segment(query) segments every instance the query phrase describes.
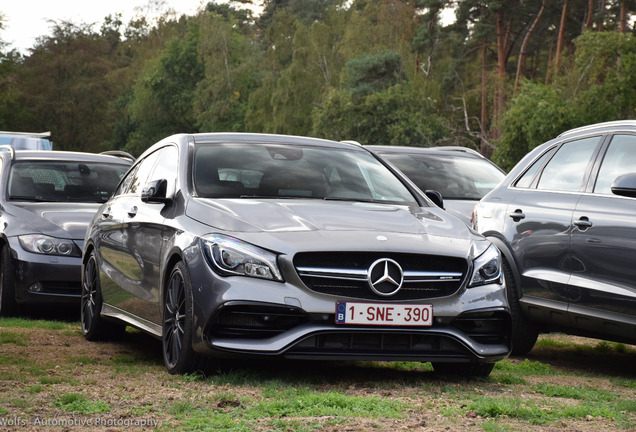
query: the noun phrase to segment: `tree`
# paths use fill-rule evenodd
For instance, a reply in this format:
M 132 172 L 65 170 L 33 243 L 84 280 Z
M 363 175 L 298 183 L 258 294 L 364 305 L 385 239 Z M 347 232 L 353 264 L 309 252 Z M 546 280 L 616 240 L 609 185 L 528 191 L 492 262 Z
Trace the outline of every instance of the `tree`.
M 434 145 L 441 140 L 446 132 L 445 123 L 436 113 L 433 101 L 418 95 L 407 83 L 392 86 L 382 91 L 371 93 L 361 98 L 354 98 L 351 92 L 344 90 L 335 91 L 330 94 L 323 106 L 314 110 L 314 135 L 339 140 L 356 140 L 363 144 L 386 145 L 404 145 L 429 147 Z
M 169 40 L 164 51 L 159 57 L 147 61 L 141 76 L 134 87 L 130 108 L 131 118 L 137 127 L 130 137 L 126 149 L 134 154 L 139 154 L 155 141 L 173 133 L 197 132 L 197 123 L 194 110 L 194 102 L 197 88 L 204 75 L 204 66 L 198 55 L 199 23 L 189 19 L 185 33 L 182 38 L 174 37 Z
M 402 66 L 400 55 L 392 51 L 386 50 L 374 55 L 366 55 L 349 60 L 346 64 L 346 80 L 344 84 L 345 88 L 353 93 L 354 96 L 364 96 L 368 94 L 384 90 L 406 79 Z
M 257 87 L 259 75 L 259 66 L 262 62 L 262 57 L 250 38 L 250 34 L 244 34 L 241 29 L 246 27 L 239 25 L 239 21 L 232 12 L 224 9 L 224 15 L 214 12 L 203 13 L 197 19 L 201 22 L 199 40 L 197 50 L 204 67 L 204 74 L 197 86 L 194 101 L 194 113 L 199 129 L 206 131 L 245 131 L 245 117 L 249 95 Z
M 110 44 L 93 31 L 90 25 L 76 25 L 69 22 L 55 22 L 52 35 L 39 38 L 30 56 L 26 57 L 15 73 L 15 84 L 20 94 L 16 104 L 24 107 L 24 115 L 13 125 L 22 130 L 51 130 L 57 149 L 88 151 L 98 150 L 112 133 L 113 115 L 111 99 L 114 84 L 104 78 L 115 68 L 115 64 L 110 58 Z

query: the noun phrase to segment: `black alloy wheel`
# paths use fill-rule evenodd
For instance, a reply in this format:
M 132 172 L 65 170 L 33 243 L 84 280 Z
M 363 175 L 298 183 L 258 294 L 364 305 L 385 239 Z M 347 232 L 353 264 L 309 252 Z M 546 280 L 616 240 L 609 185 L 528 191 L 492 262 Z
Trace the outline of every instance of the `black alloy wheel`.
M 163 311 L 162 348 L 165 365 L 170 374 L 181 374 L 193 371 L 195 360 L 195 354 L 192 348 L 192 316 L 193 312 L 192 303 L 192 292 L 190 280 L 185 266 L 182 261 L 175 265 L 170 275 L 166 291 Z
M 99 273 L 94 251 L 93 250 L 90 254 L 83 267 L 82 278 L 81 311 L 81 321 L 82 331 L 86 339 L 90 341 L 101 340 L 109 338 L 114 338 L 124 333 L 125 329 L 125 325 L 118 323 L 106 321 L 101 315 L 102 306 L 103 302 L 99 277 Z

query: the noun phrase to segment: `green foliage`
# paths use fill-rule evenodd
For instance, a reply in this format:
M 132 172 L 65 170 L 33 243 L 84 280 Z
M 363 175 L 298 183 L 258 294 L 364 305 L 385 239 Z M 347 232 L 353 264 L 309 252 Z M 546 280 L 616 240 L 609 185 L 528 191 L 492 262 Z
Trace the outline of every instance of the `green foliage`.
M 541 375 L 551 375 L 555 373 L 551 366 L 548 364 L 544 364 L 536 361 L 534 362 L 526 358 L 523 362 L 517 363 L 513 363 L 508 360 L 505 360 L 497 363 L 495 370 L 499 372 L 509 372 L 520 376 Z
M 570 102 L 563 97 L 559 89 L 547 85 L 525 82 L 519 95 L 512 102 L 502 118 L 501 123 L 501 137 L 497 142 L 498 148 L 492 157 L 493 161 L 508 172 L 524 155 L 538 145 L 556 136 L 569 128 L 574 124 Z
M 636 118 L 636 46 L 634 34 L 618 32 L 621 6 L 627 6 L 627 23 L 633 23 L 635 1 L 607 0 L 602 10 L 596 1 L 591 12 L 586 0 L 571 0 L 563 30 L 564 48 L 558 71 L 554 67 L 554 44 L 560 29 L 562 2 L 548 2 L 533 34 L 527 33 L 544 2 L 540 0 L 472 0 L 454 1 L 338 0 L 270 0 L 262 2 L 265 11 L 255 19 L 243 1 L 224 3 L 210 2 L 194 16 L 149 18 L 141 17 L 124 24 L 119 13 L 107 15 L 97 31 L 89 24 L 54 22 L 51 35 L 41 37 L 28 56 L 6 50 L 6 43 L 0 40 L 0 130 L 52 131 L 56 149 L 95 151 L 121 148 L 137 155 L 158 140 L 173 133 L 207 131 L 250 131 L 322 136 L 337 139 L 356 139 L 364 143 L 414 145 L 463 145 L 475 147 L 484 141 L 496 145 L 494 160 L 508 170 L 532 148 L 569 128 L 607 120 Z M 522 86 L 512 91 L 521 45 L 528 34 L 526 64 L 521 76 Z M 502 48 L 497 45 L 498 23 L 504 26 L 509 44 Z M 496 89 L 503 95 L 504 112 L 492 113 Z M 455 22 L 442 21 L 442 10 L 454 7 Z M 1 29 L 7 18 L 0 18 Z
M 130 105 L 131 120 L 137 127 L 130 135 L 125 150 L 138 155 L 153 143 L 166 136 L 176 133 L 197 131 L 193 107 L 197 87 L 204 75 L 204 66 L 198 55 L 199 24 L 190 20 L 185 34 L 181 37 L 174 37 L 169 40 L 164 51 L 159 56 L 147 62 L 140 78 L 135 85 Z
M 539 84 L 530 82 L 524 83 L 519 94 L 511 103 L 501 121 L 501 136 L 497 143 L 499 147 L 492 159 L 507 171 L 524 155 L 538 145 L 571 128 L 593 123 L 613 120 L 636 118 L 636 40 L 633 36 L 610 32 L 584 32 L 576 41 L 577 50 L 574 56 L 574 66 L 552 85 Z
M 55 330 L 70 329 L 75 327 L 74 324 L 60 321 L 46 320 L 35 320 L 17 317 L 13 317 L 11 318 L 0 318 L 0 327 L 5 328 L 13 327 L 24 328 L 37 328 Z
M 346 69 L 347 81 L 344 87 L 355 95 L 364 96 L 368 94 L 385 90 L 395 85 L 404 80 L 400 55 L 391 51 L 384 51 L 374 55 L 367 55 L 357 58 L 351 60 L 346 63 Z
M 9 331 L 3 330 L 0 333 L 0 345 L 9 343 L 21 346 L 27 345 L 26 344 L 27 337 L 23 334 L 20 334 Z
M 110 411 L 110 406 L 108 403 L 101 401 L 93 401 L 86 399 L 83 395 L 75 393 L 68 393 L 60 396 L 53 406 L 69 412 L 84 414 L 92 414 L 105 413 Z
M 197 50 L 205 71 L 196 88 L 196 94 L 193 101 L 195 115 L 198 127 L 202 131 L 245 131 L 245 115 L 250 94 L 257 86 L 259 74 L 258 65 L 262 60 L 260 53 L 251 43 L 247 35 L 243 34 L 237 20 L 230 12 L 226 19 L 214 14 L 200 16 L 201 26 Z
M 412 92 L 410 85 L 396 85 L 382 92 L 372 93 L 363 98 L 357 98 L 351 93 L 343 90 L 333 92 L 322 107 L 314 110 L 314 135 L 337 140 L 356 140 L 362 144 L 389 145 L 431 146 L 445 135 L 444 122 L 436 112 L 433 103 L 430 99 Z
M 567 398 L 588 401 L 608 401 L 608 402 L 616 400 L 616 396 L 609 392 L 604 390 L 587 387 L 580 387 L 560 386 L 544 384 L 535 386 L 536 391 L 549 397 Z

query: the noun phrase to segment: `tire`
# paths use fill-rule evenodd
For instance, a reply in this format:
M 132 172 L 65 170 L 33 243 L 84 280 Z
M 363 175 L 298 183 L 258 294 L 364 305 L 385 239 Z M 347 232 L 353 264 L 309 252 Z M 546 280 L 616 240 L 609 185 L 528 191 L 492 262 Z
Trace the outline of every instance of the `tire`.
M 15 296 L 15 286 L 13 270 L 10 253 L 10 248 L 4 244 L 0 250 L 0 316 L 6 317 L 13 316 L 17 313 L 18 309 Z
M 480 377 L 488 377 L 494 368 L 494 363 L 443 363 L 433 362 L 432 365 L 435 372 L 440 375 L 445 375 L 477 378 Z
M 166 287 L 163 311 L 162 338 L 162 350 L 165 366 L 170 374 L 181 374 L 193 372 L 200 362 L 199 357 L 192 348 L 193 310 L 192 289 L 188 271 L 183 262 L 178 262 L 172 270 Z
M 94 251 L 91 252 L 83 267 L 82 278 L 81 311 L 81 325 L 83 334 L 86 340 L 92 341 L 116 339 L 124 333 L 126 326 L 123 324 L 105 320 L 101 315 L 103 302 L 99 275 L 99 271 L 95 257 Z
M 538 337 L 538 330 L 531 322 L 524 317 L 521 308 L 519 301 L 520 294 L 515 282 L 514 276 L 511 268 L 507 260 L 503 257 L 502 262 L 502 268 L 506 285 L 506 289 L 507 297 L 511 311 L 512 329 L 511 337 L 512 349 L 511 354 L 515 356 L 525 356 L 531 351 L 535 344 Z

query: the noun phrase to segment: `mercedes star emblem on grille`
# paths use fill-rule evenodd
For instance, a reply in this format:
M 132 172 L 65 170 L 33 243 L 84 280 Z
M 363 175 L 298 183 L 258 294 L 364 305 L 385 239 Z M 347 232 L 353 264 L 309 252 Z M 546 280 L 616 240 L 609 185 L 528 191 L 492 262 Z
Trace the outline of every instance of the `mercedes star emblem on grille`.
M 395 294 L 401 288 L 403 281 L 403 271 L 399 264 L 394 260 L 386 258 L 382 258 L 375 261 L 369 268 L 367 278 L 368 283 L 371 289 L 377 294 L 383 296 L 390 296 Z

